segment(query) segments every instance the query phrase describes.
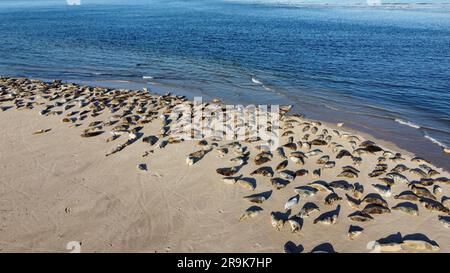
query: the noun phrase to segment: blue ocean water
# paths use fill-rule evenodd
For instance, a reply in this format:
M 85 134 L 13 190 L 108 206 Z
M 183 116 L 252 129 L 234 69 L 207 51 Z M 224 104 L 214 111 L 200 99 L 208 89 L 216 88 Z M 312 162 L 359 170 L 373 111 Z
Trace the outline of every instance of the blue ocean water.
M 348 5 L 332 1 L 326 5 L 321 2 L 311 5 L 291 1 L 275 4 L 271 1 L 203 0 L 147 0 L 127 1 L 81 0 L 81 6 L 68 6 L 65 0 L 0 0 L 0 75 L 23 76 L 110 85 L 138 87 L 147 86 L 158 91 L 170 90 L 191 96 L 219 97 L 230 103 L 295 104 L 295 109 L 309 117 L 332 122 L 344 121 L 347 126 L 393 142 L 401 147 L 431 159 L 439 165 L 450 169 L 450 158 L 442 153 L 442 146 L 450 147 L 450 4 L 366 6 L 364 1 L 349 1 Z

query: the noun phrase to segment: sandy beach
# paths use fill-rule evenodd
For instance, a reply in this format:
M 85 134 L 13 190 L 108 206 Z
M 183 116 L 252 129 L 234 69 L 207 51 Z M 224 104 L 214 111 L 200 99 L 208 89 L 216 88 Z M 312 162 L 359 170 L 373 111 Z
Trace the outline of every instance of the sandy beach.
M 170 134 L 160 132 L 165 121 L 163 117 L 174 104 L 187 102 L 174 95 L 164 97 L 146 92 L 118 91 L 59 83 L 45 83 L 23 79 L 0 78 L 0 252 L 70 252 L 66 247 L 70 241 L 80 242 L 82 252 L 367 252 L 379 250 L 393 252 L 450 252 L 450 232 L 449 225 L 450 187 L 449 173 L 390 144 L 354 132 L 346 133 L 345 125 L 340 127 L 285 114 L 280 121 L 280 145 L 286 154 L 285 159 L 275 150 L 261 154 L 263 141 L 241 142 L 236 146 L 233 141 L 204 139 L 207 143 L 199 145 L 198 140 L 174 141 L 161 148 L 161 141 L 170 140 Z M 244 163 L 227 180 L 216 169 L 238 166 L 232 159 L 241 156 Z M 187 155 L 199 151 L 206 151 L 193 166 L 187 165 Z M 314 211 L 306 218 L 300 212 L 306 203 L 317 205 L 320 211 Z M 272 168 L 273 177 L 251 173 L 261 167 Z M 259 193 L 261 203 L 253 203 L 243 197 Z M 350 239 L 348 233 L 352 225 L 363 229 Z M 361 223 L 347 217 L 363 210 Z M 114 128 L 126 123 L 122 130 L 117 130 L 117 139 L 112 139 Z M 123 143 L 129 143 L 114 154 L 107 155 Z M 157 143 L 148 143 L 149 136 L 158 137 Z M 394 197 L 410 190 L 404 200 Z M 245 211 L 250 208 L 248 218 L 239 221 Z M 145 164 L 146 170 L 139 170 L 139 164 Z M 288 166 L 276 167 L 285 160 Z M 289 180 L 288 173 L 295 174 Z

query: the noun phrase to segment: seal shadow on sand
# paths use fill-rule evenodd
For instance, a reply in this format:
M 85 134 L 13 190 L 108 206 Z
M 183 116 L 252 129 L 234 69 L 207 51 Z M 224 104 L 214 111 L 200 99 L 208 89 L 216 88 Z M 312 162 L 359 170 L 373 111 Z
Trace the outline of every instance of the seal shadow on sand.
M 1 110 L 4 112 L 14 107 L 12 106 L 3 106 L 2 105 Z
M 379 242 L 381 244 L 401 243 L 403 242 L 403 238 L 400 232 L 397 232 L 397 233 L 389 235 L 383 238 L 378 239 L 377 242 Z
M 324 243 L 314 247 L 311 251 L 311 253 L 337 253 L 334 249 L 334 247 L 329 243 Z
M 252 184 L 253 188 L 256 189 L 257 185 L 256 180 L 255 178 L 247 177 L 242 177 L 241 180 L 246 182 Z
M 135 143 L 140 139 L 142 138 L 144 134 L 139 132 L 140 133 L 136 133 L 136 138 L 130 139 L 128 141 L 128 145 L 131 145 Z
M 323 213 L 319 216 L 317 217 L 315 221 L 320 221 L 324 219 L 332 217 L 334 215 L 336 215 L 338 217 L 340 212 L 341 206 L 339 205 L 338 204 L 335 210 L 334 208 L 334 210 Z
M 263 192 L 250 195 L 249 195 L 244 198 L 260 197 L 260 196 L 265 198 L 265 200 L 268 200 L 271 196 L 273 192 L 274 191 L 271 190 Z M 256 179 L 255 182 L 256 184 Z
M 397 232 L 397 233 L 389 235 L 386 237 L 377 240 L 378 243 L 384 244 L 397 243 L 401 243 L 406 240 L 415 240 L 424 241 L 430 243 L 431 245 L 438 246 L 437 242 L 430 239 L 424 234 L 420 233 L 409 234 L 404 236 L 399 232 Z
M 275 217 L 279 219 L 281 219 L 285 221 L 287 221 L 288 220 L 290 215 L 291 215 L 292 210 L 291 209 L 287 210 L 287 211 L 283 213 L 284 212 L 273 212 Z
M 293 242 L 291 241 L 287 241 L 289 242 L 285 243 L 284 248 L 285 253 L 302 253 L 304 251 L 304 247 L 301 244 L 297 245 Z
M 404 235 L 403 240 L 415 240 L 424 241 L 429 243 L 434 246 L 439 246 L 437 242 L 428 238 L 425 234 L 420 233 L 416 233 L 412 234 Z

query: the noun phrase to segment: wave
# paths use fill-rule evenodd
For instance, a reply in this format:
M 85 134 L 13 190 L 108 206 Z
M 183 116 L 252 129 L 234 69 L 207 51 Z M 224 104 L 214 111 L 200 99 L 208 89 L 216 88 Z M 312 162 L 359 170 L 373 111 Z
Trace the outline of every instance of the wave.
M 267 91 L 275 91 L 273 89 L 264 85 L 261 86 Z
M 435 144 L 436 144 L 445 149 L 449 148 L 444 144 L 436 139 L 426 134 L 425 133 L 424 137 L 429 140 Z
M 136 83 L 135 81 L 129 80 L 119 80 L 113 79 L 103 80 L 99 79 L 101 80 L 95 80 L 92 82 L 97 82 L 112 83 Z
M 143 79 L 154 79 L 154 77 L 150 76 L 142 76 Z
M 396 118 L 395 121 L 400 124 L 408 126 L 412 128 L 418 129 L 422 128 L 420 126 L 416 124 L 409 121 L 407 121 L 400 119 Z
M 393 110 L 389 109 L 388 109 L 384 107 L 368 104 L 367 104 L 363 106 L 379 111 L 387 112 L 391 114 L 397 114 L 399 113 Z
M 258 79 L 254 77 L 251 78 L 251 79 L 254 84 L 256 84 L 261 87 L 265 90 L 272 93 L 276 94 L 280 96 L 285 96 L 287 95 L 282 92 L 281 92 L 275 88 L 270 87 L 266 85 L 261 81 Z
M 406 7 L 404 8 L 420 6 L 418 7 L 426 6 L 437 7 L 448 6 L 449 3 L 442 1 L 425 0 L 423 1 L 412 1 L 402 0 L 398 1 L 380 0 L 345 0 L 341 1 L 333 0 L 223 0 L 226 2 L 232 2 L 246 4 L 254 4 L 252 5 L 260 4 L 282 6 L 300 7 L 305 6 L 316 6 L 347 7 L 373 6 L 402 7 Z
M 321 104 L 325 107 L 335 111 L 339 111 L 341 110 L 337 108 L 328 104 L 325 103 Z
M 251 78 L 251 79 L 253 83 L 259 85 L 264 89 L 267 91 L 274 92 L 272 91 L 276 91 L 275 90 L 267 86 L 262 82 L 256 78 L 254 77 Z
M 257 79 L 253 77 L 251 79 L 253 83 L 260 85 L 263 85 L 263 83 Z

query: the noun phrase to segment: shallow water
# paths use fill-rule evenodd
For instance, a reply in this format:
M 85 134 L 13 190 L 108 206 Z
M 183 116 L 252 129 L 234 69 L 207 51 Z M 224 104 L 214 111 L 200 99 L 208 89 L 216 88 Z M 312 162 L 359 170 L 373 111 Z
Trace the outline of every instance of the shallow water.
M 394 142 L 401 147 L 428 158 L 438 165 L 450 169 L 450 156 L 442 154 L 442 146 L 450 146 L 450 5 L 410 5 L 371 8 L 364 6 L 277 5 L 240 1 L 161 1 L 136 1 L 132 4 L 121 1 L 84 0 L 80 6 L 67 6 L 64 1 L 0 1 L 0 75 L 25 76 L 49 79 L 58 78 L 70 81 L 125 85 L 123 81 L 134 83 L 129 86 L 147 86 L 160 91 L 172 90 L 192 96 L 220 97 L 231 103 L 250 103 L 267 104 L 294 103 L 296 110 L 311 118 L 332 122 L 343 121 L 348 126 Z

